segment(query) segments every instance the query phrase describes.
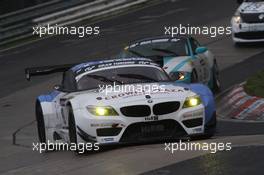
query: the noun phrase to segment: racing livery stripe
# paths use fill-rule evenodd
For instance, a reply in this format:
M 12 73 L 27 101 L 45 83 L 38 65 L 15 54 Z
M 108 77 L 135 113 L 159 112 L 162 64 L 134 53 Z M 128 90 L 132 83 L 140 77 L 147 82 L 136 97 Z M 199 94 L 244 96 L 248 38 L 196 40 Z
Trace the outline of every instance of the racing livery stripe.
M 58 91 L 54 91 L 49 94 L 45 95 L 40 95 L 37 99 L 41 102 L 51 102 L 61 93 Z
M 192 60 L 192 58 L 188 58 L 190 59 L 187 59 L 178 64 L 172 71 L 173 72 L 177 71 L 183 67 L 184 65 Z

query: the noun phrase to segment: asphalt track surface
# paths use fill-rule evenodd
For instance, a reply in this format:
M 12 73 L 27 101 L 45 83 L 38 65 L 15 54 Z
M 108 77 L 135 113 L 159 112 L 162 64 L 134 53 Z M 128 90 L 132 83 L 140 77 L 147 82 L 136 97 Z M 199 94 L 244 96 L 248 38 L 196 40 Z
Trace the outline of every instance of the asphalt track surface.
M 216 136 L 212 139 L 198 142 L 232 142 L 232 151 L 219 152 L 215 154 L 202 151 L 179 151 L 173 154 L 164 151 L 164 143 L 141 145 L 134 145 L 108 149 L 94 154 L 88 154 L 81 156 L 77 156 L 70 152 L 53 152 L 42 154 L 32 150 L 32 142 L 37 142 L 37 134 L 34 119 L 34 100 L 37 95 L 52 89 L 53 85 L 59 81 L 59 76 L 51 76 L 35 78 L 30 82 L 25 81 L 24 74 L 24 67 L 59 64 L 74 63 L 97 58 L 106 58 L 117 53 L 129 41 L 144 37 L 162 35 L 164 31 L 164 26 L 176 26 L 180 24 L 190 24 L 194 26 L 211 25 L 229 25 L 229 21 L 237 6 L 234 1 L 226 0 L 200 0 L 178 0 L 174 1 L 163 1 L 124 15 L 104 20 L 92 25 L 98 25 L 101 29 L 101 35 L 96 37 L 82 38 L 82 39 L 70 36 L 53 37 L 35 42 L 18 48 L 0 52 L 0 112 L 0 173 L 5 174 L 106 174 L 138 174 L 142 173 L 153 174 L 263 174 L 264 132 L 264 123 L 219 122 Z M 223 90 L 243 81 L 250 75 L 264 68 L 264 59 L 263 44 L 256 44 L 248 45 L 238 48 L 233 45 L 229 36 L 222 36 L 214 38 L 203 36 L 196 37 L 216 55 L 221 71 Z M 16 134 L 16 145 L 12 145 L 12 135 L 18 128 L 22 129 Z

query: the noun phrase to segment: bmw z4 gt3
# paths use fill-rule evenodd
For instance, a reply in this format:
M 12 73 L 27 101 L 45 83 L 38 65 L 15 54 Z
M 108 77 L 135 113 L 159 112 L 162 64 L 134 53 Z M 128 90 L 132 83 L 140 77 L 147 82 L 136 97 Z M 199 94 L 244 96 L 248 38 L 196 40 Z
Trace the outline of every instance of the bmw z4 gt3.
M 153 141 L 186 137 L 198 137 L 203 136 L 210 137 L 214 134 L 216 125 L 216 120 L 214 100 L 213 94 L 208 87 L 201 84 L 182 84 L 171 81 L 169 77 L 163 69 L 158 65 L 149 59 L 143 58 L 128 58 L 124 59 L 119 59 L 90 62 L 77 65 L 51 66 L 26 69 L 26 74 L 28 79 L 32 76 L 54 73 L 55 72 L 63 72 L 63 80 L 61 85 L 56 86 L 56 90 L 48 94 L 40 95 L 36 101 L 36 115 L 39 137 L 41 143 L 54 142 L 73 143 L 77 144 L 82 143 L 98 143 L 99 145 L 110 144 Z M 143 90 L 139 90 L 138 87 L 149 86 L 160 87 L 150 91 Z M 119 91 L 108 90 L 114 85 L 119 85 Z M 123 91 L 124 86 L 128 86 L 131 88 Z

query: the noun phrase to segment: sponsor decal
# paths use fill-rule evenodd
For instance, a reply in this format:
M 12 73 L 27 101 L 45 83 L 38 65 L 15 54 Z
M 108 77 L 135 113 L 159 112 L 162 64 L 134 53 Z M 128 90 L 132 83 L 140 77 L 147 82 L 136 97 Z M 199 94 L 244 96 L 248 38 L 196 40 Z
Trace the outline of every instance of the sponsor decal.
M 125 127 L 125 125 L 120 123 L 91 123 L 90 126 L 93 127 L 110 127 L 114 128 L 119 127 Z
M 114 95 L 107 96 L 103 97 L 96 97 L 97 100 L 103 100 L 101 99 L 108 100 L 112 100 L 121 98 L 125 98 L 139 96 L 153 94 L 164 94 L 175 93 L 184 92 L 184 90 L 180 89 L 158 89 L 154 92 L 144 92 L 144 90 L 143 90 L 139 92 L 137 91 L 125 92 Z
M 113 142 L 114 140 L 115 139 L 110 137 L 108 138 L 103 138 L 102 141 L 105 142 Z
M 145 121 L 155 121 L 159 120 L 159 117 L 155 115 L 156 116 L 151 116 L 145 117 Z
M 151 65 L 160 67 L 159 66 L 159 65 L 153 62 L 149 59 L 145 58 L 125 58 L 123 59 L 107 60 L 90 62 L 81 64 L 74 67 L 72 69 L 77 75 L 97 69 L 111 67 L 115 66 L 128 65 L 138 64 L 141 65 Z

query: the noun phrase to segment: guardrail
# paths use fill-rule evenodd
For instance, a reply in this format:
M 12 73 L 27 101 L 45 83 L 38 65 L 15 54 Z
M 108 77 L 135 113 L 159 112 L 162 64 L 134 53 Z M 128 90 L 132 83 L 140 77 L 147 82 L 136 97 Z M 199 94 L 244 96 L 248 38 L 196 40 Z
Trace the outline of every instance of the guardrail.
M 54 13 L 58 11 L 62 11 L 69 8 L 88 3 L 96 0 L 78 0 L 70 1 L 58 0 L 54 0 L 48 2 L 31 7 L 13 12 L 7 14 L 1 15 L 0 16 L 0 46 L 17 40 L 23 38 L 30 36 L 29 33 L 31 33 L 32 29 L 32 25 L 34 25 L 34 21 L 33 23 L 32 20 L 38 17 L 49 14 Z
M 12 14 L 4 15 L 0 16 L 0 47 L 25 38 L 32 36 L 33 28 L 31 27 L 39 25 L 41 26 L 54 25 L 61 25 L 59 26 L 67 25 L 85 20 L 96 17 L 105 15 L 108 13 L 113 13 L 120 10 L 136 5 L 147 2 L 149 0 L 91 0 L 87 2 L 87 0 L 79 0 L 69 1 L 55 0 L 26 10 L 22 10 L 16 13 Z

